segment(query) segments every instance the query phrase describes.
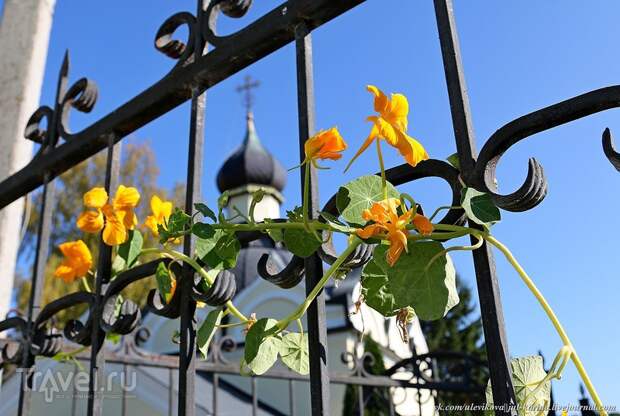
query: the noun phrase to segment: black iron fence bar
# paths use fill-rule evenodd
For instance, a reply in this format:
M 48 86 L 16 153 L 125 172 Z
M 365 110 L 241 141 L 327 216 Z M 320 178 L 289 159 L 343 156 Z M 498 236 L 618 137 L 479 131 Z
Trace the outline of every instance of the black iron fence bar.
M 103 313 L 103 299 L 102 295 L 105 291 L 105 287 L 111 278 L 112 264 L 112 247 L 108 245 L 101 238 L 99 246 L 99 253 L 95 283 L 95 299 L 91 316 L 95 316 L 91 321 L 91 357 L 89 369 L 89 386 L 87 416 L 101 416 L 103 412 L 103 400 L 102 389 L 104 385 L 104 369 L 105 361 L 104 356 L 101 352 L 106 335 L 101 326 L 100 318 Z M 121 143 L 116 145 L 112 135 L 108 137 L 108 144 L 104 187 L 108 195 L 112 195 L 113 190 L 118 187 L 120 166 Z
M 488 360 L 490 364 L 490 372 L 494 401 L 495 405 L 516 405 L 512 380 L 511 369 L 498 281 L 492 253 L 486 243 L 480 249 L 473 251 L 473 255 L 481 314 Z M 455 139 L 461 167 L 462 179 L 467 181 L 474 168 L 476 154 L 474 136 L 466 85 L 460 55 L 460 49 L 453 9 L 452 0 L 434 0 L 435 9 L 452 117 Z M 516 410 L 506 407 L 495 410 L 496 415 L 516 416 Z M 471 222 L 469 226 L 476 226 Z
M 34 330 L 34 322 L 39 312 L 45 278 L 45 272 L 49 251 L 49 244 L 51 235 L 53 207 L 55 198 L 55 190 L 52 175 L 43 169 L 42 174 L 43 189 L 42 194 L 42 203 L 37 233 L 37 239 L 33 273 L 27 315 L 27 327 L 25 335 L 26 342 L 22 345 L 21 386 L 18 404 L 18 416 L 30 414 L 30 383 L 29 379 L 32 367 L 35 361 L 35 354 L 32 349 Z M 43 159 L 52 152 L 58 141 L 62 102 L 67 91 L 69 64 L 68 54 L 65 54 L 58 78 L 54 107 L 50 114 L 52 119 L 48 119 L 48 128 L 43 137 L 39 137 L 41 147 L 38 153 Z
M 327 334 L 325 318 L 325 296 L 322 291 L 308 308 L 307 315 L 310 373 L 310 385 L 312 414 L 318 416 L 329 415 L 329 376 L 327 366 Z M 305 159 L 304 145 L 314 132 L 315 120 L 312 50 L 312 45 L 310 29 L 305 22 L 301 22 L 295 29 L 299 132 L 299 142 L 300 162 Z M 310 164 L 306 164 L 300 169 L 301 189 L 304 189 L 304 179 L 306 169 L 310 169 L 310 178 L 307 209 L 309 218 L 317 218 L 320 207 L 316 169 Z M 311 292 L 323 275 L 323 264 L 317 253 L 304 260 L 306 293 Z
M 72 140 L 63 144 L 49 153 L 46 157 L 30 163 L 26 167 L 0 183 L 0 208 L 41 186 L 46 172 L 53 178 L 107 147 L 107 138 L 111 133 L 117 141 L 190 99 L 194 90 L 202 92 L 286 45 L 295 39 L 294 28 L 302 22 L 306 23 L 309 30 L 316 28 L 365 1 L 361 0 L 289 0 L 241 30 L 230 36 L 209 53 L 196 59 L 194 63 L 177 67 L 158 82 L 83 130 L 75 134 Z
M 185 263 L 180 284 L 181 295 L 180 314 L 180 344 L 178 412 L 178 416 L 195 416 L 195 411 L 196 343 L 196 328 L 194 316 L 196 304 L 191 295 L 194 283 L 194 270 Z M 206 93 L 196 86 L 192 86 L 191 95 L 190 123 L 185 202 L 185 210 L 187 214 L 192 215 L 194 203 L 198 202 L 201 197 L 202 172 L 204 139 L 204 117 Z M 188 40 L 193 43 L 194 61 L 198 61 L 202 57 L 206 47 L 205 41 L 200 30 L 189 31 L 194 37 Z M 191 234 L 184 239 L 183 251 L 186 255 L 192 256 L 196 239 Z M 205 2 L 201 0 L 197 1 L 196 17 L 198 22 L 203 21 Z

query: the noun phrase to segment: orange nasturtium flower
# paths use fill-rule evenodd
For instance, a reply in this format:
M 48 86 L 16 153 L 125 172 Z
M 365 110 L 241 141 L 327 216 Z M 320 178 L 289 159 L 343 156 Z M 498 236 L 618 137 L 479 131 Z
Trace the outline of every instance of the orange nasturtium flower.
M 88 210 L 81 214 L 77 221 L 77 225 L 80 230 L 89 233 L 97 233 L 103 229 L 103 239 L 106 244 L 112 246 L 121 244 L 125 242 L 127 238 L 127 230 L 133 230 L 137 223 L 137 219 L 134 210 L 140 199 L 140 195 L 136 188 L 120 185 L 112 202 L 108 204 L 108 195 L 104 188 L 96 187 L 84 194 L 84 205 L 95 210 Z
M 304 145 L 305 155 L 304 163 L 311 161 L 316 168 L 316 160 L 321 159 L 323 160 L 327 159 L 336 160 L 340 159 L 342 156 L 341 152 L 347 148 L 346 142 L 344 141 L 336 127 L 333 127 L 328 130 L 322 130 L 307 140 Z
M 154 236 L 159 237 L 158 226 L 159 225 L 165 226 L 172 212 L 173 208 L 173 204 L 169 201 L 165 201 L 161 199 L 157 196 L 153 195 L 150 201 L 150 205 L 152 213 L 153 214 L 148 216 L 145 220 L 145 224 L 151 231 Z
M 357 230 L 357 235 L 363 239 L 381 235 L 386 235 L 389 244 L 389 248 L 386 255 L 386 260 L 390 266 L 394 266 L 403 251 L 407 251 L 407 237 L 409 233 L 406 226 L 413 220 L 414 227 L 422 234 L 430 234 L 433 229 L 432 225 L 428 219 L 422 215 L 416 213 L 411 209 L 399 216 L 396 208 L 402 203 L 398 198 L 389 198 L 375 203 L 370 208 L 363 211 L 362 216 L 364 220 L 374 222 L 361 229 Z
M 82 240 L 77 240 L 63 243 L 58 246 L 64 256 L 64 259 L 54 272 L 54 276 L 63 279 L 67 284 L 86 275 L 92 266 L 92 256 L 90 251 L 86 245 Z
M 401 94 L 392 94 L 390 99 L 379 89 L 374 86 L 370 85 L 366 87 L 374 96 L 374 110 L 380 114 L 367 117 L 367 120 L 372 122 L 373 126 L 369 135 L 361 147 L 351 160 L 345 170 L 346 171 L 357 157 L 362 153 L 376 140 L 384 139 L 387 143 L 396 148 L 409 164 L 414 167 L 421 161 L 428 159 L 429 156 L 423 146 L 415 139 L 407 135 L 409 106 L 407 98 Z

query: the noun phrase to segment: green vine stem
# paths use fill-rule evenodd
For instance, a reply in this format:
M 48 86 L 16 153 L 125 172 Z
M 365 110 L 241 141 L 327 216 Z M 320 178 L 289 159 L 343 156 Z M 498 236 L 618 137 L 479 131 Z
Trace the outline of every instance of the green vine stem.
M 384 162 L 383 160 L 380 141 L 378 138 L 376 141 L 378 159 L 379 161 L 381 176 L 382 181 L 383 199 L 386 200 L 388 199 L 387 186 L 387 182 L 386 178 Z
M 310 232 L 308 207 L 309 201 L 309 191 L 310 177 L 311 165 L 307 162 L 304 167 L 304 185 L 303 194 L 302 209 L 302 213 L 305 229 Z
M 310 305 L 326 284 L 330 278 L 339 268 L 346 259 L 363 241 L 356 236 L 352 236 L 352 240 L 347 247 L 334 262 L 325 273 L 321 279 L 307 296 L 304 302 L 289 316 L 281 320 L 276 324 L 280 332 L 285 329 L 286 329 L 291 322 L 299 319 L 303 316 Z
M 526 285 L 534 295 L 551 321 L 562 341 L 564 345 L 570 348 L 572 352 L 570 357 L 574 364 L 594 402 L 598 411 L 600 411 L 602 416 L 608 416 L 599 397 L 581 361 L 568 336 L 554 312 L 542 294 L 528 275 L 515 258 L 509 249 L 496 239 L 488 234 L 484 236 L 485 240 L 500 250 L 519 275 Z

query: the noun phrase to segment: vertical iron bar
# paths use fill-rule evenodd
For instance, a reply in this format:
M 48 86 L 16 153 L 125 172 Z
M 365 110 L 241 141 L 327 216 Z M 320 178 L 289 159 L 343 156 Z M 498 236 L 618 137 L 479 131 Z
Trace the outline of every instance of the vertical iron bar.
M 72 390 L 72 396 L 71 401 L 72 399 L 71 408 L 71 416 L 76 416 L 77 408 L 77 389 L 75 383 L 75 378 L 73 379 Z M 76 363 L 73 367 L 74 374 L 77 374 L 80 370 Z
M 32 283 L 31 286 L 27 320 L 28 327 L 25 337 L 25 341 L 22 345 L 23 349 L 23 353 L 21 373 L 21 386 L 18 404 L 18 416 L 30 415 L 30 399 L 31 393 L 30 378 L 32 375 L 32 368 L 35 363 L 35 358 L 31 350 L 31 338 L 33 334 L 33 323 L 41 307 L 40 305 L 45 279 L 45 263 L 47 259 L 49 251 L 49 242 L 51 234 L 53 205 L 55 197 L 54 182 L 48 182 L 47 173 L 44 181 L 42 199 L 41 215 L 37 231 L 37 241 Z
M 196 344 L 196 327 L 194 318 L 196 303 L 191 297 L 191 293 L 194 282 L 194 271 L 187 263 L 183 268 L 183 273 L 180 284 L 181 291 L 179 384 L 178 409 L 178 416 L 195 416 Z M 193 87 L 192 92 L 186 189 L 185 208 L 186 213 L 192 214 L 194 203 L 200 199 L 201 191 L 202 166 L 204 139 L 204 114 L 206 93 L 201 94 L 198 88 Z M 205 43 L 200 30 L 197 27 L 193 41 L 195 46 L 195 60 L 202 55 L 205 48 Z M 192 257 L 195 241 L 191 234 L 184 238 L 184 254 Z M 203 21 L 203 0 L 198 0 L 196 16 L 198 22 Z
M 217 416 L 218 412 L 218 397 L 219 381 L 219 377 L 218 373 L 214 372 L 213 375 L 213 384 L 212 382 L 213 391 L 212 396 L 213 394 L 213 416 Z
M 171 369 L 169 370 L 168 371 L 169 386 L 168 397 L 168 416 L 173 416 L 173 408 L 174 402 L 173 404 L 174 392 L 174 377 L 173 370 Z
M 394 416 L 395 414 L 395 408 L 393 398 L 392 388 L 390 387 L 387 388 L 389 407 L 389 416 Z
M 503 410 L 497 409 L 495 415 L 516 415 L 516 410 L 508 407 L 516 403 L 513 386 L 509 354 L 498 282 L 493 255 L 486 242 L 480 249 L 473 251 L 473 255 L 484 334 L 495 405 L 504 405 Z M 452 0 L 434 0 L 435 9 L 452 117 L 456 143 L 463 178 L 467 183 L 474 166 L 476 155 L 475 143 L 466 85 L 460 55 L 460 50 L 453 8 Z
M 294 381 L 291 379 L 288 380 L 289 390 L 289 414 L 290 416 L 294 416 L 295 414 L 295 407 L 294 386 Z
M 251 385 L 252 405 L 252 416 L 257 416 L 258 406 L 258 399 L 257 390 L 256 377 L 252 377 L 251 380 Z
M 127 406 L 127 395 L 126 393 L 127 381 L 129 377 L 128 368 L 128 366 L 125 362 L 123 365 L 123 373 L 124 377 L 123 382 L 121 385 L 122 396 L 121 409 L 121 416 L 126 416 Z
M 322 290 L 307 310 L 308 339 L 309 345 L 310 379 L 311 407 L 313 416 L 329 416 L 329 376 L 327 366 L 327 339 L 325 317 L 325 297 Z M 313 134 L 315 122 L 312 50 L 311 34 L 306 24 L 302 23 L 295 28 L 298 104 L 300 160 L 305 160 L 304 145 L 307 139 Z M 309 191 L 308 215 L 312 218 L 316 218 L 319 207 L 318 185 L 316 171 L 310 163 L 301 167 L 301 181 L 303 193 L 305 169 L 311 169 Z M 305 259 L 305 277 L 306 293 L 310 292 L 322 277 L 323 267 L 320 259 L 316 253 Z
M 364 416 L 364 403 L 363 390 L 363 386 L 361 385 L 357 385 L 357 399 L 358 415 L 360 416 Z
M 23 346 L 23 355 L 21 369 L 21 386 L 18 404 L 18 416 L 30 415 L 30 402 L 31 388 L 29 380 L 35 363 L 35 358 L 31 350 L 33 331 L 32 325 L 38 314 L 45 280 L 45 268 L 49 252 L 49 246 L 51 234 L 53 206 L 55 195 L 54 183 L 50 179 L 50 175 L 46 172 L 43 179 L 42 203 L 40 217 L 37 232 L 37 239 L 32 281 L 27 316 L 27 329 Z M 58 141 L 62 101 L 67 90 L 69 66 L 69 54 L 67 50 L 64 57 L 58 77 L 53 115 L 49 123 L 42 147 L 44 155 L 55 147 Z
M 95 283 L 95 300 L 92 311 L 91 348 L 89 375 L 89 386 L 87 416 L 101 416 L 103 412 L 103 397 L 102 390 L 103 386 L 105 358 L 102 350 L 105 340 L 105 333 L 101 328 L 101 319 L 103 311 L 102 294 L 105 289 L 105 285 L 110 281 L 112 268 L 112 247 L 107 245 L 101 237 L 99 245 L 99 253 Z M 109 135 L 108 140 L 105 182 L 104 187 L 110 198 L 114 189 L 118 188 L 118 179 L 120 167 L 120 143 L 115 145 L 115 136 Z

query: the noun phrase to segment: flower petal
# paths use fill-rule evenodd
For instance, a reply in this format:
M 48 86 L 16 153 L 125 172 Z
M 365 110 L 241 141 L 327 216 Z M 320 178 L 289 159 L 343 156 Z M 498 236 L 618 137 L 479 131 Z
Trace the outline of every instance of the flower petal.
M 390 102 L 387 96 L 377 87 L 372 85 L 368 85 L 367 90 L 373 94 L 375 98 L 374 99 L 374 108 L 376 112 L 382 114 L 388 110 L 390 106 Z
M 55 276 L 61 278 L 66 282 L 70 282 L 87 274 L 92 265 L 92 256 L 86 244 L 81 240 L 62 243 L 58 246 L 65 258 L 59 267 L 55 271 Z
M 121 208 L 116 210 L 116 215 L 123 224 L 125 228 L 129 230 L 133 230 L 138 222 L 137 217 L 134 212 L 133 208 Z
M 103 241 L 108 245 L 112 246 L 119 245 L 125 242 L 127 238 L 127 234 L 126 229 L 121 220 L 119 219 L 114 210 L 110 205 L 104 205 L 103 212 L 106 218 L 106 223 L 103 232 Z
M 327 159 L 337 160 L 341 158 L 340 152 L 344 151 L 348 146 L 341 136 L 337 128 L 334 127 L 325 131 L 321 131 L 307 140 L 304 145 L 306 160 Z
M 398 150 L 400 154 L 404 157 L 407 163 L 414 167 L 420 162 L 429 158 L 428 154 L 422 145 L 416 140 L 404 133 L 400 132 L 398 134 L 398 140 L 395 146 Z
M 113 205 L 115 209 L 129 208 L 133 208 L 139 203 L 140 195 L 137 189 L 133 187 L 126 187 L 120 184 L 115 195 Z
M 105 205 L 108 199 L 108 195 L 104 187 L 95 187 L 90 190 L 84 194 L 83 199 L 84 205 L 89 208 L 96 208 L 100 209 Z
M 150 204 L 151 210 L 155 218 L 158 218 L 160 214 L 162 204 L 162 200 L 156 195 L 151 196 Z
M 63 279 L 66 283 L 69 283 L 76 279 L 76 274 L 74 269 L 66 264 L 66 262 L 62 262 L 56 269 L 54 273 L 55 277 Z
M 392 94 L 391 104 L 390 106 L 389 113 L 384 115 L 387 120 L 395 125 L 395 127 L 405 132 L 408 127 L 408 120 L 409 106 L 407 98 L 401 94 Z
M 432 224 L 429 219 L 424 216 L 420 214 L 416 214 L 413 219 L 414 227 L 418 230 L 420 234 L 424 235 L 428 235 L 433 232 L 434 228 Z
M 372 224 L 360 229 L 356 229 L 356 233 L 359 237 L 363 239 L 367 239 L 372 237 L 383 232 L 385 232 L 385 227 L 380 224 Z
M 355 160 L 370 146 L 378 135 L 378 130 L 377 130 L 375 125 L 373 125 L 371 132 L 365 141 L 360 148 L 349 162 L 346 167 L 344 171 L 345 172 L 346 172 Z
M 155 216 L 148 216 L 145 220 L 145 226 L 149 228 L 154 236 L 157 237 L 159 236 L 158 227 L 158 222 Z
M 86 211 L 81 214 L 76 223 L 78 228 L 83 231 L 89 233 L 96 233 L 102 230 L 104 226 L 104 218 L 102 212 L 99 210 L 95 211 Z

